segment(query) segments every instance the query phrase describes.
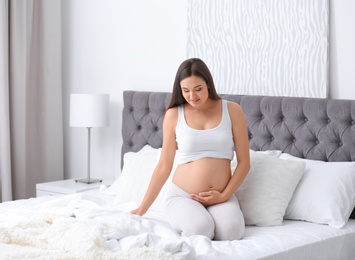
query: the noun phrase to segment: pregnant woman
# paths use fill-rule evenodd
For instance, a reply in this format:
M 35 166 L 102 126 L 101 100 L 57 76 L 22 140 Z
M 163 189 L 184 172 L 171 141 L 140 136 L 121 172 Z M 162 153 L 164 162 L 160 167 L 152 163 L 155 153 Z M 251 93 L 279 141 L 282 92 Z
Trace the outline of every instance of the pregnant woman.
M 163 141 L 161 155 L 145 195 L 139 207 L 130 213 L 140 215 L 145 214 L 156 198 L 172 170 L 175 157 L 177 165 L 166 200 L 166 209 L 171 226 L 184 236 L 203 235 L 215 240 L 230 240 L 241 239 L 245 230 L 244 219 L 237 199 L 234 194 L 245 178 L 249 170 L 250 164 L 247 126 L 243 111 L 240 106 L 236 103 L 221 99 L 216 92 L 212 76 L 206 64 L 200 59 L 193 58 L 184 61 L 179 67 L 175 79 L 171 100 L 165 115 L 163 123 Z M 235 170 L 231 173 L 231 162 L 235 151 L 238 163 Z

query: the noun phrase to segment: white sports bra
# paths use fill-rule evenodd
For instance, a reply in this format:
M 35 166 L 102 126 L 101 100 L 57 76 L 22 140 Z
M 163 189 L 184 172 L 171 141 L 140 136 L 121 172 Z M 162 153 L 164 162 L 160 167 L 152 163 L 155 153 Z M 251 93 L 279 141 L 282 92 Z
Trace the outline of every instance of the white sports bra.
M 219 158 L 233 160 L 234 151 L 234 146 L 231 120 L 228 111 L 227 100 L 222 100 L 222 118 L 220 124 L 214 128 L 202 130 L 193 129 L 187 125 L 185 118 L 183 105 L 178 106 L 178 120 L 176 128 L 176 141 L 178 146 L 177 155 L 177 164 L 182 164 L 203 158 Z

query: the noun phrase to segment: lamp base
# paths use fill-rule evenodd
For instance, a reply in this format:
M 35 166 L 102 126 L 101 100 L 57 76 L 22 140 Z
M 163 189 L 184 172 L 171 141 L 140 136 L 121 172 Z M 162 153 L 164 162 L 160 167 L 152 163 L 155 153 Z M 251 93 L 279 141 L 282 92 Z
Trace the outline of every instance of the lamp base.
M 82 178 L 84 179 L 79 179 L 75 180 L 75 182 L 79 182 L 89 184 L 93 183 L 102 182 L 102 180 L 98 179 L 86 178 Z

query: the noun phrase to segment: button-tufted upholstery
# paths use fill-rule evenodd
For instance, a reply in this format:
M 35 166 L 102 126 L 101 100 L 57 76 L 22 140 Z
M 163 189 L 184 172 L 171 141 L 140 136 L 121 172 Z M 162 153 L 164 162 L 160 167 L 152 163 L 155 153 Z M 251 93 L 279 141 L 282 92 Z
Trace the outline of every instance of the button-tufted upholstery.
M 123 156 L 126 152 L 131 151 L 136 152 L 140 150 L 144 145 L 148 144 L 155 148 L 161 147 L 162 143 L 162 124 L 166 108 L 169 104 L 171 95 L 167 93 L 150 92 L 146 92 L 124 91 L 124 104 L 122 118 L 122 131 L 123 143 L 121 157 L 121 166 L 123 166 Z
M 246 116 L 249 130 L 249 136 L 250 148 L 254 150 L 281 150 L 298 157 L 317 160 L 328 161 L 355 161 L 355 101 L 347 100 L 338 100 L 307 98 L 283 97 L 253 96 L 244 96 L 236 98 L 234 95 L 222 95 L 223 98 L 240 103 Z
M 254 150 L 281 150 L 298 157 L 326 161 L 355 161 L 355 100 L 337 100 L 308 98 L 231 95 L 227 95 L 221 95 L 222 98 L 239 103 L 243 109 L 246 117 L 249 130 L 249 136 L 250 148 Z M 162 146 L 162 123 L 165 111 L 170 99 L 170 93 L 157 92 L 124 91 L 123 123 L 122 131 L 123 139 L 122 156 L 129 151 L 137 151 L 147 144 L 157 148 Z

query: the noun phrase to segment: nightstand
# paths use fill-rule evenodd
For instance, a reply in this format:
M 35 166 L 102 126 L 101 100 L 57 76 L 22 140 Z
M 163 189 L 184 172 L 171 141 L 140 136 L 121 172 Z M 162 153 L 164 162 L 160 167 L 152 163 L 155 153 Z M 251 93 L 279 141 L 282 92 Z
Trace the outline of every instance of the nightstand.
M 91 190 L 98 189 L 102 185 L 108 186 L 112 184 L 113 182 L 112 180 L 108 181 L 103 180 L 102 182 L 87 184 L 85 183 L 75 182 L 75 179 L 66 179 L 68 180 L 63 180 L 36 184 L 36 197 L 46 196 L 51 195 L 60 195 L 77 193 L 90 191 Z

